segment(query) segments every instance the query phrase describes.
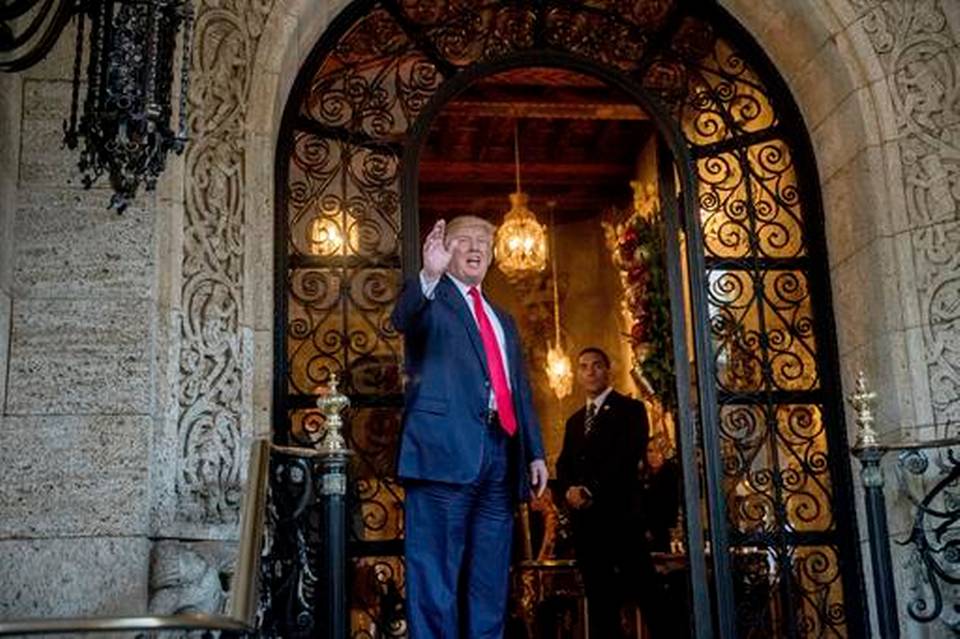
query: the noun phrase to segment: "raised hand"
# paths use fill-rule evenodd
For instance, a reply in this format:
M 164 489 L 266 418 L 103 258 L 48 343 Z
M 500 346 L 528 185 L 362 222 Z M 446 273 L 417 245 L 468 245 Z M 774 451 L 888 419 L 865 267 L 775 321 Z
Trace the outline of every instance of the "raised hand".
M 424 275 L 430 280 L 440 279 L 452 259 L 452 252 L 444 246 L 445 228 L 445 220 L 438 220 L 424 241 L 422 252 Z

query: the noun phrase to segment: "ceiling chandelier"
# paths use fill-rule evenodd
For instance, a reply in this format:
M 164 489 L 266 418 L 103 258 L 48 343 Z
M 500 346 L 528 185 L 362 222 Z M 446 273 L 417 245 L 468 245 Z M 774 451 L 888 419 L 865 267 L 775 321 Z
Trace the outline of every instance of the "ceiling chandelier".
M 542 271 L 546 267 L 547 252 L 545 232 L 543 226 L 537 222 L 536 218 L 527 205 L 529 196 L 522 192 L 520 182 L 520 165 L 517 121 L 514 121 L 514 132 L 516 191 L 509 195 L 511 207 L 497 231 L 494 251 L 499 269 L 507 276 L 513 276 Z
M 168 151 L 182 153 L 186 140 L 186 100 L 193 15 L 189 0 L 23 0 L 0 4 L 0 71 L 20 71 L 41 60 L 52 49 L 70 18 L 77 15 L 71 110 L 65 128 L 65 144 L 72 149 L 81 148 L 79 164 L 84 186 L 88 189 L 105 173 L 114 192 L 109 205 L 122 213 L 142 185 L 152 191 L 163 169 Z M 179 64 L 179 96 L 178 121 L 174 132 L 173 88 L 177 63 L 177 37 L 182 27 L 183 33 Z M 85 46 L 87 50 L 86 71 L 83 64 Z M 14 24 L 23 31 L 14 36 Z M 79 108 L 83 91 L 82 115 Z
M 554 326 L 554 344 L 548 346 L 546 370 L 549 385 L 558 399 L 562 399 L 572 393 L 573 381 L 573 372 L 570 358 L 561 346 L 560 325 L 560 315 L 556 261 L 556 254 L 555 227 L 552 204 L 550 203 L 550 245 Z

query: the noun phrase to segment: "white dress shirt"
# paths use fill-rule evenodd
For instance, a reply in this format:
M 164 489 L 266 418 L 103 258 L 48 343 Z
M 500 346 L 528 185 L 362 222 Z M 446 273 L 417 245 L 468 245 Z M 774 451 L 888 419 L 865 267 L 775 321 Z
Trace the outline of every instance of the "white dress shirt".
M 480 294 L 484 310 L 492 326 L 499 347 L 508 386 L 513 390 L 509 372 L 509 361 L 506 346 L 504 330 L 497 314 L 483 295 L 481 285 L 475 286 Z M 454 276 L 447 273 L 463 297 L 479 329 L 473 301 L 468 292 L 471 286 L 459 280 Z M 434 299 L 435 290 L 439 280 L 430 281 L 421 269 L 420 276 L 421 290 L 427 299 Z M 490 399 L 490 405 L 491 409 L 496 409 L 495 398 L 491 388 Z
M 586 407 L 588 411 L 591 404 L 595 405 L 596 409 L 596 414 L 598 414 L 602 406 L 606 399 L 612 391 L 612 386 L 609 386 L 599 394 L 592 400 L 588 398 L 586 402 Z

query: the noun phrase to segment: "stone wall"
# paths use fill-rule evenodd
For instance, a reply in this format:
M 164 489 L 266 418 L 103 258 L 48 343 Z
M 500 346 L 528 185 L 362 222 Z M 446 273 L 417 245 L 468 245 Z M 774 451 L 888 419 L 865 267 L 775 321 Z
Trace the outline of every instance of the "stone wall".
M 0 165 L 0 433 L 3 428 L 3 417 L 5 404 L 11 308 L 11 281 L 13 240 L 12 233 L 14 214 L 16 203 L 16 184 L 19 153 L 20 89 L 20 79 L 15 76 L 0 76 L 0 148 L 7 149 Z
M 49 59 L 18 77 L 3 78 L 3 175 L 1 181 L 4 244 L 0 256 L 3 349 L 0 358 L 6 377 L 0 457 L 0 616 L 135 612 L 145 607 L 148 559 L 149 463 L 150 438 L 155 428 L 155 215 L 151 197 L 142 198 L 122 217 L 106 209 L 110 193 L 100 188 L 85 192 L 79 185 L 75 154 L 62 148 L 62 123 L 69 112 L 72 36 L 67 33 Z

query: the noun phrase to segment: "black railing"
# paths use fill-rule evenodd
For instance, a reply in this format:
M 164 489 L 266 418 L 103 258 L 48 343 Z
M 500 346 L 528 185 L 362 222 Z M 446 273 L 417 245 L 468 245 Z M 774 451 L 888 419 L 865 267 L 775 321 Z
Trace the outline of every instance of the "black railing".
M 907 611 L 910 618 L 923 624 L 938 620 L 955 633 L 960 634 L 960 594 L 956 591 L 960 583 L 960 449 L 960 437 L 930 441 L 916 446 L 907 445 L 899 447 L 897 466 L 901 492 L 909 501 L 913 510 L 913 519 L 910 537 L 902 543 L 911 545 L 911 565 L 915 573 L 914 592 L 907 605 Z
M 872 565 L 872 581 L 877 610 L 878 636 L 888 639 L 898 639 L 900 635 L 900 612 L 905 611 L 910 622 L 921 624 L 938 623 L 960 636 L 960 495 L 960 437 L 937 438 L 920 441 L 883 442 L 872 429 L 873 418 L 870 406 L 875 394 L 867 392 L 862 372 L 857 381 L 857 390 L 850 400 L 856 411 L 859 430 L 858 442 L 852 451 L 860 462 Z M 889 452 L 897 454 L 895 472 L 899 496 L 907 501 L 912 521 L 909 535 L 902 539 L 891 538 L 887 524 L 888 511 L 884 489 L 886 479 L 882 463 Z M 899 567 L 908 571 L 911 594 L 898 600 L 894 580 L 895 567 L 891 557 L 891 543 L 908 547 L 909 559 Z
M 315 439 L 313 448 L 273 446 L 270 467 L 270 496 L 267 514 L 268 542 L 261 565 L 262 581 L 259 634 L 264 637 L 346 639 L 349 631 L 347 581 L 347 471 L 350 454 L 342 433 L 341 413 L 348 404 L 347 398 L 337 392 L 335 376 L 316 404 L 324 414 L 323 426 Z

